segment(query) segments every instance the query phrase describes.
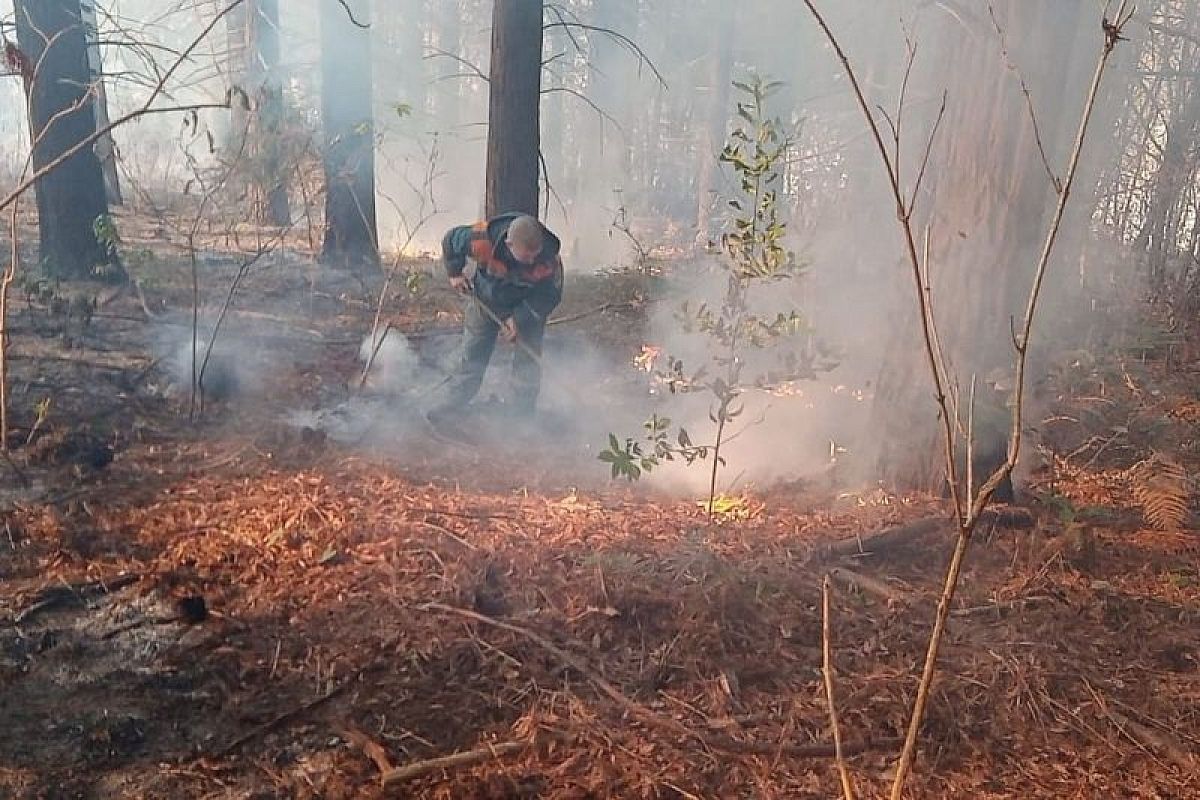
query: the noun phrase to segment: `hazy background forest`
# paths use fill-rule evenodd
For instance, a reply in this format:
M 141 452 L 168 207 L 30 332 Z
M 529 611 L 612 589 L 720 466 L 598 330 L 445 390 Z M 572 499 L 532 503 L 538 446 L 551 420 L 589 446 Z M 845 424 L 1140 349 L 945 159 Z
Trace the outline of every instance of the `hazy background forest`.
M 542 215 L 563 236 L 570 271 L 653 270 L 656 262 L 691 255 L 722 232 L 734 178 L 715 157 L 732 125 L 732 82 L 754 72 L 786 83 L 771 105 L 798 134 L 782 182 L 789 244 L 810 270 L 789 301 L 803 309 L 839 362 L 831 384 L 860 397 L 881 387 L 890 400 L 869 422 L 871 443 L 884 436 L 908 451 L 907 433 L 926 410 L 889 386 L 889 375 L 909 375 L 906 356 L 892 350 L 895 329 L 915 331 L 897 242 L 877 225 L 893 211 L 844 76 L 816 27 L 793 9 L 771 3 L 569 2 L 547 6 L 541 105 Z M 1034 140 L 1032 112 L 1049 165 L 1064 165 L 1091 68 L 1092 1 L 1015 9 L 913 0 L 886 5 L 841 3 L 828 11 L 875 102 L 892 111 L 907 71 L 907 47 L 917 50 L 904 101 L 904 164 L 915 168 L 945 92 L 947 113 L 931 158 L 918 229 L 930 225 L 932 256 L 946 282 L 938 302 L 954 341 L 972 340 L 957 360 L 962 385 L 1007 363 L 1007 318 L 1020 304 L 1054 198 Z M 1129 320 L 1090 310 L 1138 290 L 1171 299 L 1193 280 L 1196 234 L 1193 10 L 1183 1 L 1138 9 L 1144 35 L 1116 54 L 1055 263 L 1049 312 L 1039 334 L 1063 343 L 1094 341 Z M 394 3 L 370 30 L 379 242 L 386 252 L 433 253 L 444 228 L 483 213 L 491 4 L 447 1 Z M 321 237 L 321 36 L 316 2 L 294 0 L 278 11 L 279 56 L 270 76 L 281 88 L 282 115 L 274 169 L 282 173 L 294 223 L 311 242 Z M 115 130 L 115 173 L 125 181 L 126 208 L 158 213 L 199 197 L 197 178 L 229 159 L 240 121 L 224 109 L 206 109 L 192 128 L 178 115 L 149 116 Z M 146 74 L 198 34 L 216 11 L 215 4 L 125 2 L 102 5 L 98 20 L 110 118 L 133 109 L 147 90 Z M 852 410 L 814 390 L 800 411 L 786 408 L 739 445 L 750 453 L 782 431 L 814 434 L 780 470 L 812 467 L 830 441 L 845 442 L 869 424 Z M 175 101 L 217 103 L 245 76 L 245 50 L 219 29 L 205 39 L 171 84 Z M 0 120 L 2 170 L 14 175 L 26 151 L 26 126 L 19 113 Z M 671 308 L 650 342 L 680 350 Z M 0 82 L 6 108 L 19 108 L 19 81 Z
M 899 796 L 911 767 L 911 796 L 1183 796 L 1196 773 L 1200 574 L 1195 545 L 1200 396 L 1200 0 L 1077 0 L 829 0 L 813 4 L 768 0 L 96 0 L 0 0 L 0 307 L 0 515 L 14 561 L 1 567 L 0 711 L 15 710 L 0 743 L 0 794 L 67 786 L 87 796 L 200 796 L 218 786 L 296 796 L 562 797 L 831 796 Z M 463 308 L 437 259 L 446 229 L 507 209 L 535 212 L 562 239 L 566 295 L 547 332 L 541 418 L 528 430 L 492 418 L 512 347 L 500 345 L 481 400 L 453 439 L 428 428 L 422 412 L 456 361 Z M 22 13 L 43 22 L 83 14 L 38 82 L 30 54 L 46 43 Z M 113 131 L 28 187 L 29 173 L 115 119 Z M 775 144 L 764 201 L 743 155 Z M 1046 278 L 1027 341 L 1021 331 L 1043 258 Z M 839 740 L 835 671 L 847 748 Z M 154 776 L 156 760 L 186 766 Z

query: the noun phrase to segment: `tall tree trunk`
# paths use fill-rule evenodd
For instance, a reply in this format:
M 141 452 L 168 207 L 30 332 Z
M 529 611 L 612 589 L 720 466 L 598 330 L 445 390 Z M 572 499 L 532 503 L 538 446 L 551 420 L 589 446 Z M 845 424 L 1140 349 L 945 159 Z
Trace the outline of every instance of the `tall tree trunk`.
M 534 215 L 538 213 L 540 75 L 542 51 L 542 0 L 494 0 L 489 95 L 489 112 L 485 204 L 487 215 L 513 211 Z
M 96 131 L 85 34 L 80 0 L 16 0 L 15 10 L 18 46 L 35 69 L 31 82 L 26 84 L 34 170 L 42 170 Z M 96 278 L 97 268 L 105 265 L 104 276 L 124 277 L 112 251 L 97 240 L 95 221 L 108 214 L 102 171 L 93 148 L 86 146 L 44 176 L 35 186 L 38 213 L 42 263 L 51 274 L 70 279 Z
M 88 55 L 89 69 L 95 90 L 94 104 L 97 130 L 104 130 L 110 123 L 107 105 L 106 85 L 103 76 L 103 67 L 99 39 L 99 32 L 96 8 L 93 1 L 81 3 L 82 18 L 88 42 Z M 115 145 L 111 133 L 105 133 L 95 142 L 95 151 L 100 162 L 105 184 L 106 196 L 110 206 L 118 206 L 123 204 L 123 200 L 117 166 Z
M 322 113 L 324 133 L 324 170 L 326 189 L 325 231 L 321 261 L 335 267 L 356 271 L 377 270 L 379 266 L 375 195 L 374 127 L 370 32 L 354 23 L 347 12 L 337 3 L 328 1 L 321 4 Z M 370 10 L 369 0 L 348 0 L 356 21 L 366 24 Z
M 1021 67 L 1052 56 L 1061 67 L 1030 87 L 1037 112 L 1040 137 L 1051 167 L 1061 174 L 1084 90 L 1068 79 L 1079 71 L 1070 69 L 1092 8 L 1085 0 L 1004 0 L 995 4 L 995 14 L 1006 34 L 1009 54 L 1003 53 L 998 36 L 985 16 L 966 31 L 959 20 L 947 18 L 940 75 L 953 75 L 947 115 L 943 121 L 924 208 L 931 232 L 934 313 L 965 423 L 972 375 L 979 377 L 975 411 L 976 455 L 990 461 L 1003 458 L 1008 429 L 1007 384 L 998 374 L 1012 363 L 1011 320 L 1023 312 L 1032 269 L 1055 198 L 1016 76 L 1006 68 L 1006 56 Z M 915 312 L 903 336 L 896 336 L 880 378 L 874 409 L 883 444 L 881 471 L 890 484 L 908 488 L 936 489 L 943 481 L 944 458 Z M 911 310 L 912 282 L 907 276 L 904 299 Z
M 233 127 L 232 156 L 243 158 L 248 166 L 249 178 L 247 182 L 251 203 L 251 215 L 258 222 L 282 227 L 290 223 L 290 208 L 282 149 L 284 110 L 279 64 L 278 0 L 248 0 L 226 18 L 230 45 L 230 57 L 236 66 L 234 84 L 244 91 L 249 101 L 249 110 L 235 100 L 232 118 Z

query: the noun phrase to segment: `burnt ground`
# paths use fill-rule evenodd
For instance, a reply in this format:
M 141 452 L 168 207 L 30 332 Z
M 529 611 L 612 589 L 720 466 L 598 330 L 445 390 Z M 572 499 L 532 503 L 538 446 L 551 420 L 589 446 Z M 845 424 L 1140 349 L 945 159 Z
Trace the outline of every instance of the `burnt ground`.
M 186 266 L 165 253 L 163 283 L 107 302 L 85 323 L 47 301 L 14 301 L 12 464 L 4 464 L 0 571 L 0 796 L 59 798 L 338 798 L 833 797 L 840 792 L 834 761 L 821 749 L 831 740 L 822 678 L 821 581 L 833 572 L 832 641 L 839 713 L 860 797 L 885 797 L 952 541 L 945 526 L 927 526 L 901 541 L 870 546 L 870 532 L 947 512 L 940 499 L 836 487 L 825 476 L 743 494 L 711 523 L 695 502 L 608 483 L 602 470 L 582 471 L 577 448 L 592 435 L 563 410 L 551 418 L 558 449 L 531 462 L 531 434 L 465 422 L 483 446 L 460 446 L 430 437 L 418 423 L 416 389 L 379 387 L 364 400 L 350 390 L 372 303 L 352 281 L 313 280 L 300 255 L 272 259 L 248 279 L 230 315 L 230 361 L 242 387 L 188 422 L 189 397 L 172 386 L 170 363 L 188 307 Z M 1184 465 L 1194 490 L 1200 361 L 1178 346 L 1063 362 L 1055 414 L 1072 422 L 1042 425 L 1041 459 L 1012 527 L 989 523 L 973 543 L 942 657 L 909 797 L 1194 797 L 1200 766 L 1200 555 L 1193 507 L 1181 527 L 1158 531 L 1145 522 L 1139 464 L 1155 452 Z M 619 364 L 636 353 L 645 282 L 626 277 L 575 291 L 555 347 L 601 342 Z M 389 302 L 397 327 L 419 334 L 421 368 L 435 372 L 454 339 L 455 300 L 433 288 Z M 204 261 L 208 303 L 219 303 L 238 257 Z M 369 424 L 333 424 L 358 402 L 388 409 Z M 405 775 L 391 770 L 466 751 L 477 757 Z M 829 554 L 830 542 L 868 536 L 867 553 Z

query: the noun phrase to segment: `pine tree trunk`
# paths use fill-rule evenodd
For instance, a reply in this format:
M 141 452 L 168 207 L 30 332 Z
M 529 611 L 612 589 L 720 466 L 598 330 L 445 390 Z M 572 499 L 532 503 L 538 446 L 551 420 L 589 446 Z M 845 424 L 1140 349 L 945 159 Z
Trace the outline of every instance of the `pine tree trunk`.
M 16 0 L 15 11 L 18 45 L 30 64 L 39 65 L 26 89 L 29 99 L 31 140 L 33 144 L 33 169 L 39 170 L 55 162 L 66 152 L 95 132 L 96 126 L 80 0 Z M 102 170 L 93 148 L 86 146 L 44 176 L 35 186 L 38 214 L 42 262 L 49 273 L 67 279 L 94 279 L 100 270 L 107 278 L 124 277 L 114 255 L 97 240 L 94 223 L 108 214 Z
M 325 230 L 321 261 L 333 267 L 359 272 L 379 270 L 379 262 L 375 198 L 374 125 L 372 97 L 371 40 L 369 31 L 354 24 L 340 4 L 326 2 L 321 5 L 322 114 L 324 131 L 324 171 L 326 187 Z M 365 24 L 369 18 L 370 0 L 350 0 L 355 19 Z
M 94 102 L 97 130 L 102 130 L 109 125 L 106 86 L 103 76 L 103 68 L 99 40 L 99 31 L 95 4 L 85 1 L 81 6 L 82 17 L 88 42 L 88 55 L 89 69 L 96 92 Z M 118 206 L 123 204 L 123 200 L 116 160 L 116 151 L 111 133 L 105 133 L 95 142 L 95 151 L 100 162 L 105 184 L 106 196 L 110 206 Z
M 1017 77 L 1007 68 L 995 30 L 981 20 L 977 28 L 966 32 L 957 19 L 946 19 L 941 75 L 953 76 L 948 107 L 928 180 L 929 194 L 922 200 L 927 216 L 913 222 L 920 229 L 930 223 L 934 313 L 951 371 L 952 390 L 958 393 L 964 425 L 972 376 L 977 378 L 975 451 L 1003 455 L 1008 432 L 1007 383 L 990 392 L 987 383 L 1012 363 L 1011 321 L 1023 312 L 1032 270 L 1056 196 L 1041 158 Z M 876 428 L 883 436 L 880 471 L 887 482 L 897 487 L 935 490 L 943 483 L 944 457 L 924 346 L 920 337 L 910 276 L 906 275 L 903 300 L 911 313 L 901 336 L 897 335 L 879 379 L 875 402 Z M 1043 145 L 1052 168 L 1061 174 L 1084 90 L 1069 80 L 1073 58 L 1091 54 L 1076 45 L 1091 29 L 1081 21 L 1091 19 L 1091 5 L 1083 0 L 1006 0 L 995 4 L 996 16 L 1007 35 L 1010 56 L 1017 64 L 1033 64 L 1053 53 L 1060 68 L 1031 86 Z
M 538 211 L 540 74 L 542 47 L 542 0 L 497 0 L 494 4 L 489 95 L 489 115 L 486 181 L 486 215 L 515 211 L 537 216 Z

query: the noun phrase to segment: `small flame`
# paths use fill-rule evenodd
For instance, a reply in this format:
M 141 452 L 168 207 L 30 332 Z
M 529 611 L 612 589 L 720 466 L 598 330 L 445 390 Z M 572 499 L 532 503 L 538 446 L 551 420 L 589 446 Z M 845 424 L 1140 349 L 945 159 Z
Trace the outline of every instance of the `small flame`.
M 635 356 L 632 363 L 639 370 L 649 373 L 653 372 L 654 367 L 656 360 L 662 355 L 662 347 L 648 344 L 643 344 L 639 354 Z
M 786 381 L 770 388 L 769 393 L 778 397 L 804 397 L 804 391 L 798 383 L 794 381 Z

